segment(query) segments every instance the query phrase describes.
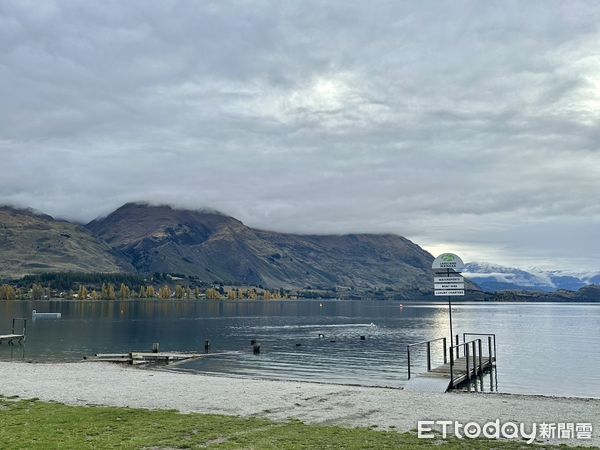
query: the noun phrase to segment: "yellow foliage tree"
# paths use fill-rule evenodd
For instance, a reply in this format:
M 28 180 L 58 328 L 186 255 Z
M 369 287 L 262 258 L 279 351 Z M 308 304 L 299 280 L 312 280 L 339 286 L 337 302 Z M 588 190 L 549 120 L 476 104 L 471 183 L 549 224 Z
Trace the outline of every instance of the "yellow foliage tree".
M 162 299 L 167 299 L 171 298 L 171 294 L 172 294 L 171 290 L 168 286 L 164 285 L 166 286 L 162 286 L 159 291 L 159 297 Z

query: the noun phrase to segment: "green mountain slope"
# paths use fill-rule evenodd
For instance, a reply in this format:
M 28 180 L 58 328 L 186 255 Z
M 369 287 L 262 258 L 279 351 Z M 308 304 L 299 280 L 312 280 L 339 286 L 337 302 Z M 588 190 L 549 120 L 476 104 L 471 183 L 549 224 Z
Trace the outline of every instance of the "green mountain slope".
M 32 211 L 0 206 L 0 278 L 14 278 L 33 273 L 65 271 L 100 272 L 121 272 L 134 270 L 132 266 L 124 260 L 109 246 L 98 239 L 82 226 L 54 219 L 50 216 L 37 214 Z

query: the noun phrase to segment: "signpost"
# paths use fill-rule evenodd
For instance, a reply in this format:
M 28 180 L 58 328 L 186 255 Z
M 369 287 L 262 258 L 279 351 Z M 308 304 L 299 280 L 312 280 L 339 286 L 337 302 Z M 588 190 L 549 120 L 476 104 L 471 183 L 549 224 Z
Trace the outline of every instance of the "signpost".
M 436 275 L 434 278 L 434 296 L 448 296 L 450 340 L 450 366 L 451 380 L 453 380 L 453 365 L 454 359 L 452 345 L 454 341 L 452 319 L 452 309 L 451 298 L 454 296 L 464 296 L 464 279 L 460 274 L 464 268 L 464 264 L 460 257 L 451 253 L 444 253 L 435 258 L 432 264 L 432 268 Z

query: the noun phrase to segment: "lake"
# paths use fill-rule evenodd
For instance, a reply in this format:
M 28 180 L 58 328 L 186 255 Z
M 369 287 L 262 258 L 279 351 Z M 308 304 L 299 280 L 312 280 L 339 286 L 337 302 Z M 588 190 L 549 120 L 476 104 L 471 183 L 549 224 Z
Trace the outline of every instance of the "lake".
M 204 340 L 210 339 L 213 352 L 227 351 L 231 353 L 182 364 L 172 369 L 204 373 L 224 373 L 237 376 L 400 387 L 405 384 L 407 376 L 406 344 L 448 335 L 448 309 L 445 303 L 425 304 L 372 301 L 305 300 L 291 301 L 132 300 L 128 301 L 0 301 L 0 334 L 9 334 L 12 317 L 27 317 L 27 339 L 24 346 L 0 345 L 0 358 L 38 362 L 55 361 L 79 361 L 86 354 L 150 351 L 153 342 L 159 342 L 162 351 L 204 351 Z M 569 396 L 600 397 L 600 304 L 461 303 L 453 306 L 454 333 L 471 332 L 496 333 L 498 358 L 496 378 L 483 384 L 501 392 Z M 61 320 L 30 320 L 33 308 L 40 312 L 62 312 Z M 425 369 L 424 348 L 412 355 L 416 371 Z M 255 338 L 261 345 L 261 355 L 253 355 L 250 340 Z M 441 361 L 442 353 L 433 346 L 434 364 Z

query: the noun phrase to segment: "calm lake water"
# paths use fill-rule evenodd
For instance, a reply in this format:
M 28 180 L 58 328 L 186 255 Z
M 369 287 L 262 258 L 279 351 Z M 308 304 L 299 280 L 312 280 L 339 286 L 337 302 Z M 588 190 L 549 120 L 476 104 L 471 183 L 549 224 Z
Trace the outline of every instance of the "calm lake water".
M 0 301 L 0 334 L 10 333 L 11 317 L 27 317 L 27 340 L 24 347 L 0 345 L 0 360 L 23 359 L 29 361 L 78 361 L 86 354 L 123 352 L 135 350 L 150 351 L 153 342 L 159 342 L 162 351 L 204 351 L 204 339 L 210 339 L 213 352 L 228 351 L 232 353 L 183 364 L 173 369 L 197 372 L 224 373 L 241 376 L 386 386 L 403 386 L 407 377 L 406 344 L 448 335 L 448 305 L 365 301 L 161 301 L 135 300 L 82 302 L 66 301 L 32 302 Z M 484 388 L 491 386 L 501 392 L 569 396 L 600 397 L 600 304 L 539 304 L 489 303 L 483 304 L 457 304 L 452 308 L 455 333 L 474 332 L 496 333 L 498 358 L 496 378 L 484 380 Z M 62 320 L 30 320 L 33 308 L 40 312 L 62 312 Z M 424 349 L 412 355 L 417 371 L 425 369 Z M 252 355 L 250 339 L 257 339 L 262 347 L 261 355 Z M 434 363 L 442 360 L 442 353 L 433 347 Z

